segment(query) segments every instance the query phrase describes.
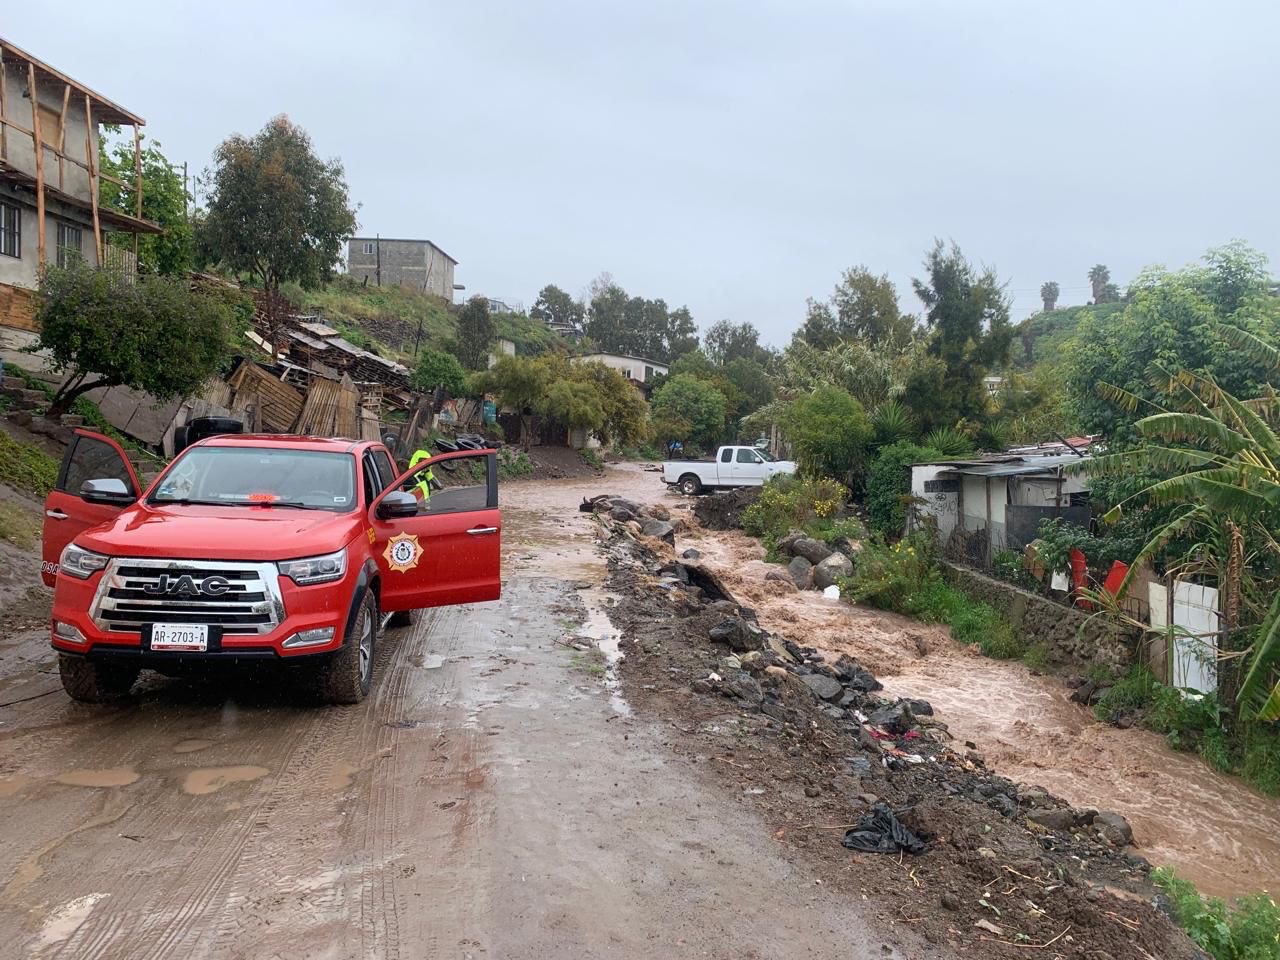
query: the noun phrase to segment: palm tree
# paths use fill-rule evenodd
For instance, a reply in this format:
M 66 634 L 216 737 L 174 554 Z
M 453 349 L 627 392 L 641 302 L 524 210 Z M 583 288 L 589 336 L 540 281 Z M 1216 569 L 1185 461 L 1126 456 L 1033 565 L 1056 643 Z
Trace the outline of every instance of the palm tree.
M 1252 641 L 1246 648 L 1229 654 L 1239 662 L 1241 679 L 1235 694 L 1236 706 L 1262 720 L 1280 720 L 1280 682 L 1273 682 L 1273 670 L 1280 661 L 1280 589 L 1264 558 L 1280 556 L 1280 394 L 1268 383 L 1256 399 L 1240 400 L 1208 377 L 1184 371 L 1171 374 L 1153 367 L 1152 376 L 1172 399 L 1174 409 L 1163 408 L 1137 422 L 1136 429 L 1149 442 L 1141 448 L 1096 458 L 1081 465 L 1091 475 L 1131 476 L 1143 473 L 1163 476 L 1108 512 L 1107 520 L 1117 519 L 1132 500 L 1182 507 L 1167 524 L 1154 532 L 1134 560 L 1118 594 L 1122 596 L 1138 568 L 1173 541 L 1199 532 L 1187 558 L 1211 559 L 1221 585 L 1228 628 L 1244 626 L 1243 620 L 1253 620 Z M 1280 371 L 1280 351 L 1242 330 L 1224 325 L 1221 329 L 1235 347 Z M 1099 387 L 1108 398 L 1135 410 L 1145 401 L 1110 384 Z
M 1102 264 L 1098 264 L 1089 270 L 1088 277 L 1091 283 L 1093 303 L 1097 304 L 1104 302 L 1106 295 L 1106 288 L 1110 281 L 1110 275 L 1109 268 Z
M 1042 299 L 1044 312 L 1052 312 L 1055 308 L 1060 293 L 1060 289 L 1058 283 L 1054 281 L 1048 281 L 1043 283 L 1040 289 L 1040 295 Z

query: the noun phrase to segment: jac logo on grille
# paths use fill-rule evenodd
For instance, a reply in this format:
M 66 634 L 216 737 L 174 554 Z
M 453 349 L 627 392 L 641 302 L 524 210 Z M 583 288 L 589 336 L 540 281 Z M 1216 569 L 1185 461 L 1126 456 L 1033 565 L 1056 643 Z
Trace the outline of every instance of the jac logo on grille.
M 210 576 L 197 581 L 190 574 L 171 579 L 168 574 L 161 574 L 156 582 L 142 586 L 143 591 L 152 595 L 196 595 L 219 596 L 229 591 L 231 583 L 226 578 L 218 576 Z

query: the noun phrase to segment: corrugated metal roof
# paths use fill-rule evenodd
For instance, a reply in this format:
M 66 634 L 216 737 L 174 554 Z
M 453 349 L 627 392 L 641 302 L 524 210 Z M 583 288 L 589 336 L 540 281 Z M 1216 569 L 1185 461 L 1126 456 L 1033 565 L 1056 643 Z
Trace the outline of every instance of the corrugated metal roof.
M 1012 462 L 1008 461 L 988 463 L 958 463 L 953 466 L 948 466 L 948 472 L 968 476 L 991 477 L 1002 477 L 1048 473 L 1055 473 L 1059 467 L 1078 462 L 1081 458 L 1074 455 L 1060 456 L 1046 456 L 1026 456 Z

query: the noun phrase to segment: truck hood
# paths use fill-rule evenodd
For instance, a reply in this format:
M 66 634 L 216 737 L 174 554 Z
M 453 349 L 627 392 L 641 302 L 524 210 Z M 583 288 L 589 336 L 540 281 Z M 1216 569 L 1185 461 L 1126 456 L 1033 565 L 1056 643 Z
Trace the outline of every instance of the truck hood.
M 139 503 L 109 521 L 77 535 L 74 542 L 82 547 L 111 556 L 223 560 L 276 561 L 330 553 L 349 543 L 366 523 L 362 511 L 339 514 L 325 511 L 275 507 L 243 507 L 227 508 L 198 505 L 157 506 Z
M 796 463 L 791 461 L 783 461 L 779 460 L 768 464 L 774 472 L 781 472 L 794 473 L 798 470 Z

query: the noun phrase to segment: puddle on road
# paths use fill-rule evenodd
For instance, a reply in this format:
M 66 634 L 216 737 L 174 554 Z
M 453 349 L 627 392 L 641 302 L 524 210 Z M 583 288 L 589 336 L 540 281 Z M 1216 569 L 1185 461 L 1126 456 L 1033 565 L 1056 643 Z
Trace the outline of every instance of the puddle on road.
M 73 900 L 56 909 L 45 921 L 38 936 L 37 943 L 38 948 L 52 947 L 69 939 L 87 919 L 98 902 L 111 896 L 107 893 L 92 893 Z
M 233 783 L 250 782 L 267 775 L 271 772 L 266 767 L 247 765 L 238 765 L 195 769 L 187 773 L 182 786 L 183 792 L 195 796 L 211 794 Z
M 359 772 L 360 768 L 348 763 L 339 763 L 330 770 L 324 779 L 323 788 L 330 791 L 342 791 L 351 785 L 355 774 Z
M 631 708 L 621 693 L 621 683 L 618 671 L 618 666 L 623 657 L 620 648 L 621 634 L 612 626 L 605 603 L 609 595 L 598 587 L 593 586 L 578 590 L 578 594 L 586 608 L 587 620 L 576 629 L 576 635 L 592 640 L 604 656 L 606 666 L 603 684 L 610 695 L 610 707 L 620 716 L 631 716 Z
M 208 748 L 214 744 L 214 740 L 199 739 L 193 738 L 180 741 L 172 747 L 174 753 L 183 754 L 198 752 Z
M 21 774 L 16 774 L 4 778 L 0 778 L 0 798 L 12 796 L 16 794 L 27 786 L 35 782 L 35 779 Z
M 110 788 L 126 786 L 138 781 L 140 776 L 134 769 L 126 767 L 103 769 L 83 769 L 67 771 L 54 778 L 57 782 L 65 785 L 98 788 Z

